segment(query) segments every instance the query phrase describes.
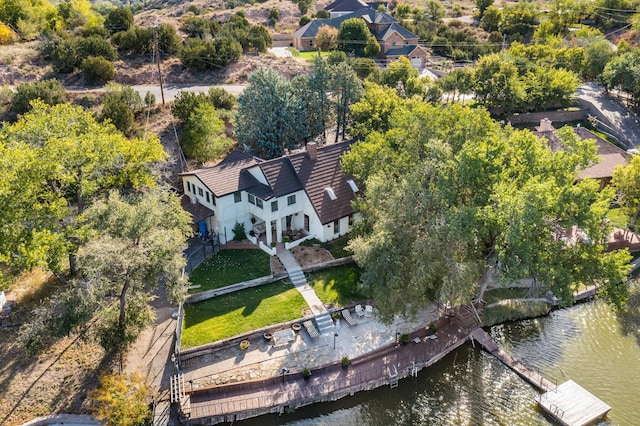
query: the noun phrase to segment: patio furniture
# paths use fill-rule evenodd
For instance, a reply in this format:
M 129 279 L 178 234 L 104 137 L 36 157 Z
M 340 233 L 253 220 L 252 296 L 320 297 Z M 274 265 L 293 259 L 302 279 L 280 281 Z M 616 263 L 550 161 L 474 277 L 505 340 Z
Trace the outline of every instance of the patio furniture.
M 373 307 L 371 305 L 367 305 L 365 306 L 364 315 L 367 317 L 371 317 L 373 313 Z
M 303 324 L 305 327 L 309 335 L 312 339 L 316 339 L 320 335 L 319 332 L 311 320 L 308 320 L 303 322 Z
M 359 304 L 355 306 L 355 310 L 356 314 L 360 317 L 363 317 L 365 314 L 364 310 L 360 304 Z
M 351 315 L 349 310 L 348 309 L 344 309 L 343 311 L 342 309 L 342 315 L 345 320 L 350 326 L 354 326 L 358 324 L 357 323 L 353 318 Z
M 289 328 L 282 330 L 273 333 L 272 341 L 273 347 L 277 347 L 285 345 L 295 340 L 295 334 L 293 330 Z

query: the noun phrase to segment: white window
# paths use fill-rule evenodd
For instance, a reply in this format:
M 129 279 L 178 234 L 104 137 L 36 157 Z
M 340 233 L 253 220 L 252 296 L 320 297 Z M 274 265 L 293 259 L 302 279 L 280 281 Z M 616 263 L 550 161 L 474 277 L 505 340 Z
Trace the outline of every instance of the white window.
M 331 200 L 335 200 L 337 199 L 337 195 L 336 197 L 335 193 L 332 188 L 328 187 L 329 188 L 325 188 L 325 190 Z
M 350 179 L 346 181 L 354 193 L 358 192 L 359 190 L 359 189 L 353 179 Z

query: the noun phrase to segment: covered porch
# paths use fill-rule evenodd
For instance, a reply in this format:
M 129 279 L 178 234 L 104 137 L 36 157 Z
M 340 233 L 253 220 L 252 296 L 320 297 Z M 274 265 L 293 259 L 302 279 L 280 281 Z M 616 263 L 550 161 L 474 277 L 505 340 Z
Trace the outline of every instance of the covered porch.
M 280 243 L 290 241 L 294 241 L 303 238 L 308 235 L 308 223 L 304 219 L 298 220 L 299 217 L 306 217 L 301 212 L 296 213 L 272 220 L 267 221 L 255 216 L 252 217 L 252 227 L 249 233 L 251 237 L 256 237 L 258 241 L 263 241 L 268 247 L 273 243 Z

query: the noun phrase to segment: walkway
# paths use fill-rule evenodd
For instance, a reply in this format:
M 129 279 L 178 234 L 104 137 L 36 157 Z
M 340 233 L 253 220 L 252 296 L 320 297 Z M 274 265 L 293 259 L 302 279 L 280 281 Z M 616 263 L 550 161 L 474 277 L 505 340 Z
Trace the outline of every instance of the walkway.
M 313 314 L 321 334 L 332 333 L 334 330 L 334 324 L 327 310 L 322 302 L 318 297 L 315 292 L 309 285 L 300 266 L 290 251 L 285 249 L 283 244 L 279 243 L 276 248 L 278 257 L 285 268 L 293 285 L 301 294 L 310 308 Z

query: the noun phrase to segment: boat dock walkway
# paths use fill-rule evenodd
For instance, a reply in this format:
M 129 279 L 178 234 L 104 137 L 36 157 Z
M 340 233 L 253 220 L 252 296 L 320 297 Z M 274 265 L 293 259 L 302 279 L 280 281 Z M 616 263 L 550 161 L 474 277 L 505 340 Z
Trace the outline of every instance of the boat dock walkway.
M 610 411 L 611 407 L 573 381 L 569 380 L 557 386 L 537 372 L 522 363 L 500 348 L 485 330 L 477 328 L 471 332 L 472 339 L 480 343 L 486 351 L 493 355 L 525 380 L 542 392 L 536 400 L 542 409 L 561 425 L 572 426 L 579 426 L 586 425 L 604 416 Z

